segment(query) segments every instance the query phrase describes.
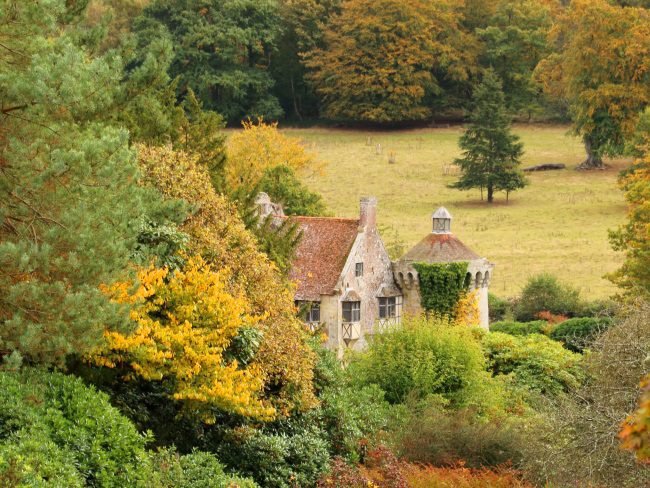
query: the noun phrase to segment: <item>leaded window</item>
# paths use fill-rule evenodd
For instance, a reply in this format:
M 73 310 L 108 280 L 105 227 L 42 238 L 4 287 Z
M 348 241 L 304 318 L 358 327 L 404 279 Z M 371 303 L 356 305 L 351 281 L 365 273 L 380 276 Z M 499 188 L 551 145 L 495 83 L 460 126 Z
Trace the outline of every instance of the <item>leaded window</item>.
M 343 322 L 360 322 L 360 301 L 347 301 L 342 303 L 342 308 Z
M 379 318 L 393 318 L 397 316 L 397 302 L 396 297 L 379 297 Z

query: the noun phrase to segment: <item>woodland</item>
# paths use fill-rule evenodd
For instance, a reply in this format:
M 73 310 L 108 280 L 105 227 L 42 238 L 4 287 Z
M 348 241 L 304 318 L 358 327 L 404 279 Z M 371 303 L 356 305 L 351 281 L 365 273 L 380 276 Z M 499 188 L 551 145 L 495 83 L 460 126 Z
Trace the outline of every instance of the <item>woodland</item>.
M 0 0 L 0 485 L 4 487 L 287 487 L 641 487 L 650 483 L 650 2 L 639 0 Z M 472 191 L 497 213 L 496 195 L 508 200 L 536 182 L 521 170 L 524 145 L 511 122 L 566 123 L 585 149 L 577 169 L 587 178 L 607 170 L 611 158 L 625 158 L 617 182 L 627 213 L 609 233 L 609 246 L 622 255 L 621 265 L 606 275 L 615 292 L 596 298 L 557 278 L 552 268 L 531 276 L 515 296 L 490 295 L 490 332 L 477 327 L 475 300 L 458 279 L 460 265 L 422 268 L 426 312 L 375 335 L 365 351 L 337 357 L 302 321 L 288 274 L 301 234 L 289 218 L 279 227 L 257 216 L 255 198 L 263 190 L 290 215 L 333 216 L 317 187 L 304 183 L 324 169 L 306 144 L 282 128 L 316 126 L 387 131 L 462 123 L 451 191 Z

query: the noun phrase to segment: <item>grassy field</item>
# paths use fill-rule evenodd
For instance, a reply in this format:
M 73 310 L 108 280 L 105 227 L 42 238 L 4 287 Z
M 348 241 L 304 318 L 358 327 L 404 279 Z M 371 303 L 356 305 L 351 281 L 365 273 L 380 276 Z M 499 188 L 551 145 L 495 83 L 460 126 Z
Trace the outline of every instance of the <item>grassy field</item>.
M 625 205 L 622 193 L 616 188 L 616 176 L 628 161 L 607 161 L 612 166 L 608 170 L 586 173 L 572 170 L 583 158 L 583 149 L 578 139 L 567 135 L 567 127 L 516 126 L 515 130 L 525 144 L 524 166 L 548 162 L 567 163 L 568 170 L 530 174 L 530 186 L 511 195 L 507 205 L 504 194 L 497 194 L 497 201 L 491 205 L 480 201 L 479 191 L 460 192 L 446 187 L 457 177 L 443 174 L 443 165 L 450 163 L 459 153 L 457 141 L 462 129 L 418 129 L 395 132 L 370 132 L 319 128 L 283 130 L 286 134 L 303 139 L 324 163 L 323 174 L 304 177 L 308 186 L 321 193 L 334 214 L 338 216 L 357 216 L 359 196 L 374 195 L 379 198 L 379 223 L 385 227 L 384 236 L 387 241 L 395 240 L 395 234 L 409 248 L 430 231 L 430 214 L 440 205 L 447 207 L 453 216 L 452 231 L 474 250 L 496 264 L 491 290 L 499 296 L 516 296 L 529 276 L 547 271 L 580 288 L 585 298 L 601 298 L 610 295 L 615 289 L 602 275 L 619 267 L 622 257 L 610 248 L 607 232 L 625 221 Z M 396 164 L 388 164 L 388 154 L 395 153 Z M 382 144 L 382 154 L 376 154 L 376 144 Z

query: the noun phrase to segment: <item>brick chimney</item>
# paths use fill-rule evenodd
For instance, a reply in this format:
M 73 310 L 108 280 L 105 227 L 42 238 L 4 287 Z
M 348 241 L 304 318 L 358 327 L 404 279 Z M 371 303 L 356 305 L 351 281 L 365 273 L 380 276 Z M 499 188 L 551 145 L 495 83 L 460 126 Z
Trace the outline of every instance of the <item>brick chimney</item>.
M 369 230 L 376 228 L 377 216 L 377 201 L 376 197 L 368 196 L 370 197 L 362 197 L 360 201 L 360 209 L 359 224 L 360 230 L 365 228 Z

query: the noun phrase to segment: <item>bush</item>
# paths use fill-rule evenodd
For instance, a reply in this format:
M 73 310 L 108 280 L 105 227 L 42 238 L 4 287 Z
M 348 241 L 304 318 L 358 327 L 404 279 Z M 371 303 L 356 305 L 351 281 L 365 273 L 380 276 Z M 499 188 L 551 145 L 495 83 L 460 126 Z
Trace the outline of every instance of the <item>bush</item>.
M 371 487 L 382 488 L 408 488 L 404 474 L 404 466 L 389 449 L 384 446 L 380 446 L 368 452 L 364 464 L 355 466 L 347 464 L 340 458 L 335 458 L 329 471 L 317 483 L 317 488 L 367 488 Z
M 475 409 L 447 410 L 435 400 L 417 405 L 409 405 L 410 415 L 404 425 L 399 427 L 393 439 L 400 456 L 410 462 L 446 466 L 461 463 L 473 468 L 479 468 L 485 466 L 497 466 L 504 463 L 517 462 L 521 457 L 522 444 L 525 442 L 520 434 L 521 426 L 516 417 L 509 415 L 501 415 L 488 418 L 477 415 Z
M 565 347 L 570 350 L 576 352 L 581 352 L 592 343 L 594 339 L 612 325 L 612 319 L 607 317 L 598 318 L 588 317 L 570 319 L 559 324 L 551 331 L 550 337 L 557 341 L 563 342 Z
M 499 332 L 517 336 L 521 336 L 533 334 L 546 334 L 550 324 L 543 320 L 538 320 L 536 321 L 526 322 L 506 321 L 496 322 L 490 325 L 490 332 Z
M 495 322 L 504 320 L 511 312 L 511 305 L 509 301 L 502 299 L 491 293 L 488 293 L 488 298 L 489 316 L 490 322 Z
M 149 486 L 160 488 L 190 487 L 195 488 L 258 488 L 257 484 L 250 479 L 226 474 L 223 466 L 213 454 L 197 451 L 181 456 L 172 449 L 167 449 L 154 454 L 152 458 L 156 468 L 154 476 L 149 481 Z
M 562 394 L 572 388 L 579 386 L 582 376 L 582 372 L 580 367 L 581 355 L 568 351 L 559 343 L 543 335 L 535 334 L 524 336 L 515 336 L 492 331 L 483 338 L 483 347 L 488 358 L 489 366 L 494 375 L 513 374 L 518 384 L 532 391 L 551 396 Z
M 99 486 L 106 487 L 143 486 L 149 477 L 148 458 L 145 448 L 147 437 L 139 434 L 133 425 L 110 404 L 106 395 L 84 385 L 80 379 L 58 373 L 50 373 L 37 370 L 25 370 L 19 373 L 0 372 L 0 486 Z
M 327 468 L 329 461 L 328 445 L 325 433 L 310 423 L 302 425 L 295 422 L 289 425 L 271 427 L 265 430 L 248 427 L 238 427 L 225 431 L 216 448 L 219 458 L 230 467 L 244 475 L 252 478 L 265 488 L 287 488 L 295 486 L 311 486 Z
M 377 334 L 371 342 L 366 352 L 350 365 L 354 373 L 362 382 L 378 384 L 386 393 L 386 399 L 392 403 L 401 403 L 411 393 L 422 398 L 430 394 L 439 394 L 450 400 L 458 400 L 464 391 L 484 370 L 485 363 L 480 344 L 470 328 L 452 325 L 443 319 L 427 319 L 420 317 L 405 320 L 399 327 L 390 328 L 385 332 Z
M 468 469 L 462 463 L 456 466 L 448 467 L 439 467 L 416 465 L 411 465 L 405 470 L 407 482 L 410 488 L 428 488 L 432 487 L 439 488 L 533 488 L 533 486 L 522 480 L 519 472 L 505 467 L 494 470 L 482 469 Z
M 535 320 L 540 312 L 548 311 L 555 315 L 564 315 L 570 317 L 581 315 L 583 305 L 580 300 L 579 295 L 579 291 L 566 285 L 561 284 L 554 276 L 547 274 L 542 274 L 529 279 L 514 307 L 514 314 L 516 320 L 525 322 Z

